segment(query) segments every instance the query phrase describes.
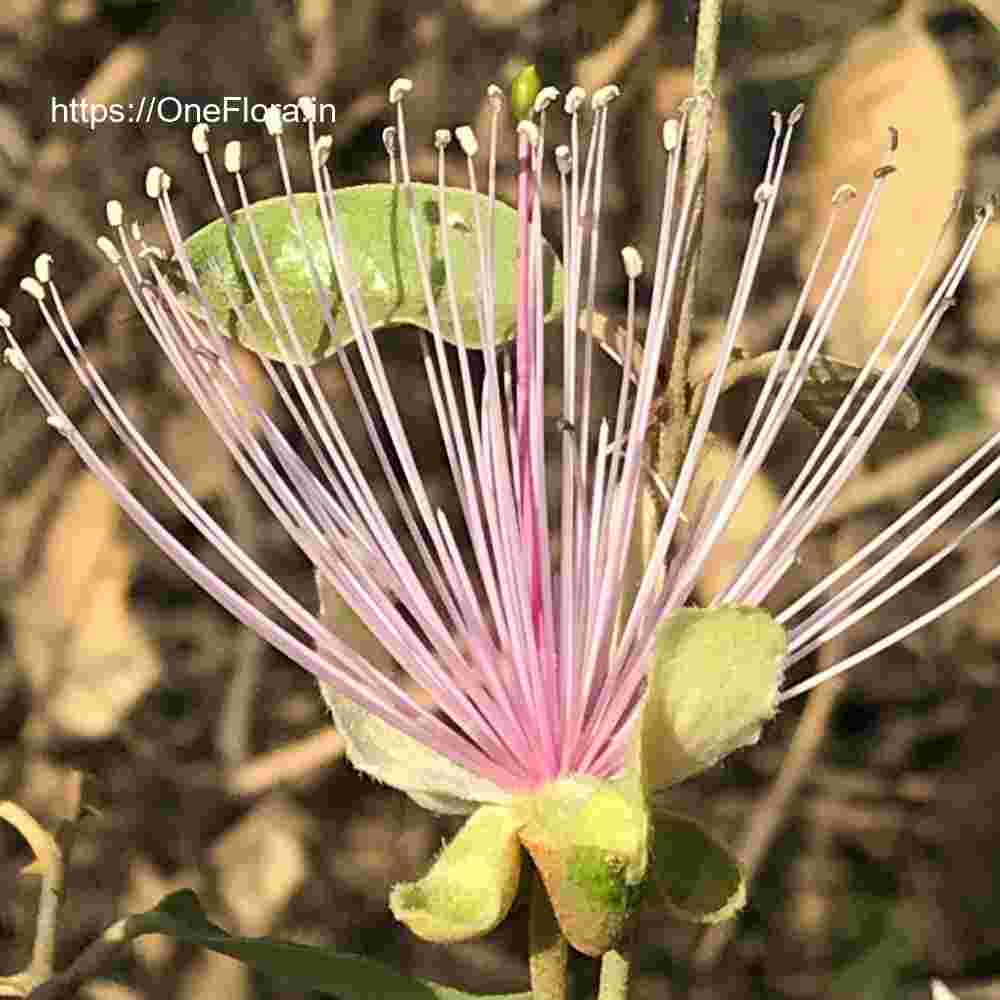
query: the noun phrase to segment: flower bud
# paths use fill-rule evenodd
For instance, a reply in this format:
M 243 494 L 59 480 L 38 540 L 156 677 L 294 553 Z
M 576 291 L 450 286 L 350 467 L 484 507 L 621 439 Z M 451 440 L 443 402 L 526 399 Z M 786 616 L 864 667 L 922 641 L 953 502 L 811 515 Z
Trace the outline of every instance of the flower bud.
M 555 782 L 534 795 L 521 800 L 517 807 L 525 823 L 520 836 L 541 876 L 563 934 L 574 948 L 590 956 L 600 956 L 617 944 L 640 900 L 648 861 L 649 819 L 642 797 L 629 794 L 625 788 L 593 777 L 576 776 Z

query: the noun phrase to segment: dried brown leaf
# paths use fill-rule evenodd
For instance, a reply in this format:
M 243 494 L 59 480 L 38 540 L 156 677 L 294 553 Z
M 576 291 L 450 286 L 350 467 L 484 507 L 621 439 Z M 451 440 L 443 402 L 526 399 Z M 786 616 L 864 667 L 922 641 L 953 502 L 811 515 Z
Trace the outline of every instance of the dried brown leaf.
M 863 361 L 877 344 L 938 235 L 955 191 L 963 186 L 966 157 L 966 131 L 957 87 L 941 54 L 911 7 L 907 6 L 885 26 L 865 29 L 850 43 L 836 67 L 820 82 L 812 107 L 803 189 L 807 220 L 800 261 L 800 273 L 807 274 L 829 216 L 831 195 L 841 184 L 850 183 L 864 191 L 874 170 L 885 161 L 889 126 L 898 128 L 900 144 L 896 160 L 899 172 L 889 180 L 865 252 L 830 336 L 830 351 L 852 362 Z M 850 236 L 855 213 L 844 213 L 813 289 L 809 306 L 816 309 Z M 909 330 L 923 303 L 917 299 L 899 328 L 896 343 Z M 956 236 L 951 232 L 938 258 L 943 265 Z
M 725 530 L 713 548 L 702 570 L 697 587 L 698 598 L 703 603 L 711 600 L 731 581 L 736 567 L 759 536 L 780 503 L 780 498 L 776 489 L 762 472 L 752 478 L 742 499 L 731 517 Z M 705 448 L 701 455 L 689 495 L 692 500 L 689 507 L 711 486 L 720 487 L 731 470 L 736 456 L 736 450 L 727 440 L 710 434 Z
M 26 566 L 29 573 L 11 603 L 16 661 L 25 674 L 43 716 L 66 734 L 96 740 L 109 736 L 134 705 L 160 679 L 159 657 L 145 631 L 128 608 L 128 590 L 133 551 L 118 533 L 120 513 L 112 497 L 88 472 L 81 472 L 68 484 L 46 532 L 38 557 Z

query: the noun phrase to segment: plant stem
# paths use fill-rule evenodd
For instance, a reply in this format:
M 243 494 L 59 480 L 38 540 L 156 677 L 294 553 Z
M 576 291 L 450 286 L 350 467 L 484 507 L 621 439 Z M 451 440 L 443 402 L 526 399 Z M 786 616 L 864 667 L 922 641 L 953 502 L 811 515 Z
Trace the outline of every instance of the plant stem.
M 632 932 L 628 932 L 618 948 L 607 952 L 602 959 L 598 996 L 597 1000 L 627 1000 L 629 990 L 632 950 Z
M 710 144 L 712 106 L 718 66 L 718 48 L 724 0 L 700 0 L 693 66 L 693 95 L 696 99 L 688 118 L 686 139 L 689 150 L 685 171 L 685 190 L 697 184 L 691 241 L 681 265 L 684 272 L 684 281 L 675 329 L 665 403 L 670 424 L 660 445 L 663 457 L 661 468 L 669 482 L 675 482 L 686 447 L 689 428 L 687 386 L 692 337 L 694 300 L 703 232 L 705 186 L 708 168 L 708 148 Z M 704 149 L 697 148 L 698 141 L 704 142 Z
M 529 924 L 529 967 L 533 1000 L 566 1000 L 568 993 L 568 944 L 558 925 L 550 900 L 540 876 L 536 870 L 531 893 Z

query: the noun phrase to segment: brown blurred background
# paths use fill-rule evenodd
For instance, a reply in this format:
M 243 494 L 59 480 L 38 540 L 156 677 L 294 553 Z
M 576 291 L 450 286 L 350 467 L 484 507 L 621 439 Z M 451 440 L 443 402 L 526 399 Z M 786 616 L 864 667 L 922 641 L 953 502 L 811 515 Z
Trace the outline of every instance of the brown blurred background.
M 526 989 L 524 913 L 517 913 L 489 940 L 455 948 L 424 945 L 392 921 L 385 902 L 392 883 L 417 876 L 454 825 L 352 773 L 310 677 L 246 635 L 135 533 L 50 429 L 17 374 L 0 368 L 0 797 L 15 799 L 48 825 L 59 819 L 74 771 L 87 774 L 96 811 L 77 836 L 58 950 L 65 963 L 121 914 L 147 908 L 177 886 L 196 887 L 216 920 L 241 934 L 270 934 L 365 953 L 426 977 L 477 991 Z M 158 94 L 205 105 L 235 94 L 263 104 L 307 93 L 337 104 L 333 168 L 343 184 L 385 177 L 380 132 L 390 121 L 385 90 L 399 74 L 416 81 L 408 118 L 417 174 L 430 176 L 432 129 L 485 121 L 484 89 L 534 60 L 548 84 L 620 82 L 624 92 L 614 111 L 601 287 L 605 310 L 615 316 L 624 302 L 618 247 L 633 242 L 652 260 L 661 194 L 660 123 L 688 92 L 694 13 L 686 3 L 453 0 L 228 0 L 210 5 L 183 0 L 8 0 L 0 9 L 0 294 L 24 345 L 85 431 L 108 448 L 143 499 L 200 553 L 199 540 L 109 440 L 16 284 L 42 250 L 55 254 L 57 281 L 90 352 L 169 461 L 234 535 L 308 606 L 316 601 L 307 564 L 246 488 L 127 307 L 95 248 L 108 198 L 119 198 L 154 243 L 164 237 L 142 188 L 146 167 L 157 162 L 172 174 L 181 224 L 190 232 L 216 214 L 184 124 L 51 124 L 51 99 L 125 103 Z M 782 712 L 759 745 L 678 790 L 678 800 L 739 846 L 756 872 L 746 912 L 708 937 L 658 914 L 643 920 L 637 998 L 926 997 L 929 975 L 945 977 L 963 998 L 1000 996 L 1000 827 L 997 591 L 989 591 L 910 641 Z M 884 153 L 888 125 L 900 129 L 899 172 L 829 347 L 834 356 L 858 362 L 871 350 L 942 223 L 956 186 L 980 197 L 1000 185 L 1000 22 L 988 3 L 734 0 L 727 4 L 695 370 L 709 366 L 735 279 L 770 132 L 769 110 L 807 101 L 807 113 L 740 347 L 756 353 L 777 343 L 834 188 L 849 181 L 863 189 Z M 925 417 L 917 431 L 887 435 L 804 554 L 789 596 L 875 532 L 1000 422 L 1000 238 L 992 231 L 913 386 Z M 228 959 L 149 938 L 87 993 L 94 1000 L 298 997 Z M 1000 530 L 988 526 L 956 557 L 849 635 L 853 645 L 882 635 L 1000 561 Z M 21 968 L 30 948 L 37 883 L 16 876 L 30 854 L 17 833 L 0 827 L 0 973 Z M 757 483 L 704 582 L 708 592 L 772 505 L 789 470 L 778 466 Z M 277 164 L 261 129 L 232 124 L 213 130 L 213 143 L 240 137 L 255 196 L 277 193 Z M 732 393 L 723 418 L 735 429 L 753 395 Z M 796 424 L 781 454 L 798 455 L 816 435 Z M 302 137 L 290 136 L 294 171 L 306 183 Z M 580 962 L 578 996 L 592 995 L 592 969 Z M 548 233 L 559 246 L 552 195 Z M 500 185 L 507 192 L 513 175 L 509 158 Z

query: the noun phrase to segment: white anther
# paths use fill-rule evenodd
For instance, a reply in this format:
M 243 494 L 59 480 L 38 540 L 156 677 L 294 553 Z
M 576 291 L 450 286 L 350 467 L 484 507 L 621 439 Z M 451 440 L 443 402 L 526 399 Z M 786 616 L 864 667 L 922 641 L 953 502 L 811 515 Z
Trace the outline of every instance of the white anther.
M 397 131 L 394 126 L 390 126 L 383 129 L 382 136 L 383 145 L 388 155 L 391 157 L 395 154 L 396 146 Z
M 447 147 L 450 143 L 452 139 L 452 134 L 450 130 L 446 129 L 437 129 L 434 134 L 434 144 L 436 149 L 441 150 Z
M 141 225 L 138 220 L 133 220 L 130 226 L 130 230 L 131 238 L 136 242 L 141 242 L 143 238 Z
M 568 174 L 572 166 L 572 158 L 570 148 L 566 145 L 558 145 L 555 150 L 554 153 L 558 171 L 563 175 Z
M 9 313 L 0 307 L 0 328 L 8 329 L 11 325 L 11 318 Z
M 534 114 L 540 114 L 544 111 L 559 98 L 559 90 L 553 86 L 546 86 L 541 89 L 535 99 L 533 107 Z
M 304 95 L 298 98 L 298 107 L 304 119 L 309 123 L 314 123 L 316 120 L 316 102 L 315 97 Z
M 326 164 L 332 151 L 333 141 L 332 136 L 327 134 L 319 137 L 316 141 L 314 150 L 314 154 L 317 166 L 321 168 Z
M 161 167 L 157 166 L 151 166 L 147 172 L 145 182 L 145 188 L 147 196 L 153 199 L 158 199 L 164 190 L 163 184 L 163 180 L 165 173 Z
M 587 96 L 585 89 L 579 86 L 573 86 L 567 93 L 564 102 L 564 108 L 566 113 L 570 115 L 576 114 L 586 100 Z
M 34 264 L 35 277 L 44 285 L 51 280 L 51 266 L 53 262 L 53 258 L 51 254 L 43 253 L 36 257 Z
M 642 257 L 634 246 L 626 246 L 621 251 L 623 262 L 627 277 L 631 280 L 635 280 L 639 278 L 642 273 L 643 267 Z
M 523 135 L 532 147 L 536 147 L 540 139 L 540 133 L 536 124 L 527 120 L 523 120 L 517 124 L 517 131 L 519 135 Z
M 276 105 L 271 105 L 266 108 L 264 119 L 265 127 L 269 135 L 273 137 L 282 135 L 284 128 L 280 108 Z
M 665 120 L 662 131 L 662 141 L 665 151 L 670 152 L 677 148 L 680 138 L 680 131 L 679 122 L 673 118 Z
M 458 212 L 452 212 L 448 214 L 447 225 L 451 229 L 467 233 L 472 231 L 468 221 Z
M 479 146 L 478 141 L 471 127 L 465 125 L 457 128 L 455 135 L 463 151 L 467 157 L 472 158 L 478 154 Z
M 44 302 L 45 294 L 42 284 L 38 282 L 36 278 L 28 276 L 21 279 L 19 286 L 22 290 L 40 302 Z
M 487 96 L 492 105 L 494 112 L 498 112 L 502 109 L 504 101 L 504 95 L 502 90 L 497 84 L 490 84 L 487 88 Z
M 839 204 L 852 199 L 857 196 L 857 189 L 852 185 L 848 184 L 844 184 L 837 188 L 832 198 L 833 205 Z
M 120 201 L 116 200 L 109 200 L 106 205 L 106 218 L 110 227 L 116 229 L 120 227 L 123 223 L 123 207 Z
M 47 417 L 47 424 L 64 437 L 69 437 L 73 431 L 73 427 L 70 421 L 66 417 L 61 414 L 52 414 Z
M 764 204 L 775 195 L 776 189 L 774 184 L 767 182 L 761 182 L 757 187 L 754 194 L 754 201 L 758 204 Z
M 113 266 L 116 266 L 120 263 L 121 257 L 119 252 L 113 241 L 106 236 L 100 236 L 96 242 L 99 249 Z
M 28 368 L 27 360 L 22 351 L 18 348 L 8 347 L 3 354 L 4 361 L 21 374 L 25 374 Z M 10 322 L 0 324 L 6 327 Z
M 401 77 L 396 79 L 390 86 L 389 91 L 389 102 L 394 105 L 398 103 L 408 94 L 413 90 L 413 83 L 411 79 Z
M 595 111 L 605 108 L 614 100 L 619 97 L 621 92 L 619 87 L 613 84 L 609 84 L 597 90 L 592 97 L 592 107 Z
M 236 174 L 240 172 L 241 166 L 241 143 L 237 140 L 232 140 L 226 143 L 224 150 L 224 166 L 227 172 L 231 174 Z
M 200 123 L 193 127 L 191 135 L 192 143 L 195 152 L 200 155 L 206 155 L 209 151 L 208 135 L 210 130 L 208 125 L 204 123 Z

